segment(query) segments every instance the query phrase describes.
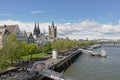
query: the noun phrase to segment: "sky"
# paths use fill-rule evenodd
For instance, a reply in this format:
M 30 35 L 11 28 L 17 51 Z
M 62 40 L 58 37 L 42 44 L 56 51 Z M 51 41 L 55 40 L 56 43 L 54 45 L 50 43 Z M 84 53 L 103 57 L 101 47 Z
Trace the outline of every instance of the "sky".
M 0 0 L 0 25 L 8 24 L 9 25 L 18 24 L 21 30 L 31 31 L 32 33 L 34 26 L 35 22 L 39 23 L 40 24 L 41 32 L 43 32 L 45 28 L 46 32 L 47 34 L 48 32 L 48 25 L 50 25 L 53 20 L 58 29 L 58 37 L 68 37 L 72 39 L 115 39 L 120 39 L 119 32 L 120 34 L 120 9 L 119 11 L 120 5 L 120 0 Z

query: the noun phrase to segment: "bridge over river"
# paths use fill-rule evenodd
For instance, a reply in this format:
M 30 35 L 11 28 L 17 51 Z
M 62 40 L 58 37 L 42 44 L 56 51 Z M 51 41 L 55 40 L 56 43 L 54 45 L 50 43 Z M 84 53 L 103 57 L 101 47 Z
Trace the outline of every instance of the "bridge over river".
M 102 44 L 106 46 L 107 47 L 112 46 L 116 46 L 120 44 L 120 40 L 115 40 L 103 39 L 99 39 L 101 40 L 96 40 L 94 41 L 98 44 Z

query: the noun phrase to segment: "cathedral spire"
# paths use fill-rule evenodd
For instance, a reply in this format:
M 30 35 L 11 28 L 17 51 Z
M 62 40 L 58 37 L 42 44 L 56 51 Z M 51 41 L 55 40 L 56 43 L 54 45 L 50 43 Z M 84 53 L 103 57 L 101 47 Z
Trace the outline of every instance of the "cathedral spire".
M 39 35 L 40 33 L 39 22 L 38 24 L 38 27 Z
M 36 28 L 37 30 L 36 26 L 36 22 L 35 21 L 35 25 L 34 29 L 33 34 L 36 35 Z
M 35 23 L 35 30 L 36 28 L 36 21 Z
M 38 30 L 39 28 L 39 22 L 38 24 Z
M 38 29 L 37 27 L 38 33 L 38 34 L 42 33 L 40 32 L 39 23 L 38 24 Z
M 54 21 L 52 21 L 52 27 L 54 27 Z

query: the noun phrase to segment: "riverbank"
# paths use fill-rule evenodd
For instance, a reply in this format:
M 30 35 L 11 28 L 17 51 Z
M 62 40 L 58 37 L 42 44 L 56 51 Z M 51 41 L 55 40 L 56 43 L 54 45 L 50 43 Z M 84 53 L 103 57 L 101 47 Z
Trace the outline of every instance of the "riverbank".
M 65 70 L 66 66 L 69 67 L 69 65 L 71 65 L 73 60 L 72 60 L 74 57 L 75 56 L 79 53 L 76 49 L 71 49 L 70 51 L 63 53 L 65 55 L 60 55 L 59 54 L 58 59 L 52 59 L 51 57 L 44 61 L 41 61 L 45 63 L 46 67 L 50 68 L 51 70 L 58 71 L 59 72 L 60 70 L 60 72 L 64 70 Z M 4 80 L 10 79 L 14 80 L 22 78 L 32 78 L 33 75 L 33 77 L 36 76 L 36 73 L 32 73 L 31 75 L 28 75 L 26 71 L 27 71 L 27 69 L 23 67 L 23 69 L 20 68 L 14 71 L 15 72 L 10 71 L 8 71 L 8 73 L 6 75 L 2 74 L 2 78 L 6 79 Z M 38 61 L 34 62 L 33 64 L 37 62 L 40 62 Z M 10 72 L 10 75 L 8 75 L 9 73 Z
M 97 53 L 99 53 L 102 49 L 106 49 L 104 50 L 106 51 L 108 55 L 107 58 L 103 58 L 99 57 L 88 56 L 87 54 L 83 54 L 79 57 L 78 58 L 65 72 L 65 74 L 73 77 L 77 79 L 78 80 L 119 80 L 120 78 L 120 71 L 119 73 L 120 67 L 119 68 L 120 64 L 120 51 L 119 47 L 120 49 L 120 45 L 119 43 L 117 47 L 115 47 L 111 44 L 107 45 L 109 44 L 105 45 L 107 44 L 103 44 L 101 47 L 101 48 L 94 49 L 93 51 Z
M 80 51 L 81 52 L 79 49 L 79 47 L 75 47 L 75 48 L 70 49 L 67 51 L 63 52 L 59 54 L 58 59 L 56 59 L 56 60 L 51 58 L 51 56 L 49 56 L 49 58 L 44 61 L 41 62 L 44 62 L 47 68 L 58 72 L 64 71 L 71 65 L 74 60 L 73 58 L 76 54 L 74 53 L 78 53 L 75 51 Z M 40 62 L 39 61 L 39 60 L 32 63 L 30 63 L 26 65 L 23 67 L 19 67 L 19 69 L 17 69 L 15 73 L 13 73 L 12 78 L 12 79 L 16 78 L 15 79 L 18 77 L 13 77 L 17 75 L 14 74 L 18 74 L 17 76 L 20 75 L 18 78 L 26 78 L 26 77 L 27 76 L 27 78 L 30 78 L 35 77 L 33 76 L 40 77 L 38 75 L 36 76 L 36 73 L 31 73 L 33 74 L 29 75 L 27 73 L 28 69 L 30 69 L 29 66 L 30 68 L 31 64 L 33 64 L 37 62 Z M 9 78 L 11 78 L 11 76 L 6 76 Z M 8 71 L 8 73 L 11 72 L 12 74 L 12 71 Z M 25 73 L 24 74 L 23 76 L 21 73 Z M 77 59 L 76 57 L 75 59 Z M 26 74 L 27 74 L 26 76 L 25 74 Z M 24 69 L 21 69 L 22 68 Z

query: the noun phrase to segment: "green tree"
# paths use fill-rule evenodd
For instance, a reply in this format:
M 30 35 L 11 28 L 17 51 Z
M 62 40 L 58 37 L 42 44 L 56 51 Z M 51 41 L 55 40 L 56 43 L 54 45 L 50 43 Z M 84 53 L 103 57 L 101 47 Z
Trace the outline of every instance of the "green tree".
M 50 51 L 51 49 L 51 44 L 52 43 L 48 42 L 44 44 L 42 48 L 42 52 L 45 53 Z
M 73 41 L 67 38 L 65 39 L 58 40 L 54 42 L 52 42 L 52 49 L 58 49 L 60 51 L 67 50 L 73 47 Z
M 9 64 L 7 60 L 7 57 L 6 56 L 8 55 L 4 54 L 3 50 L 4 51 L 3 49 L 0 49 L 0 71 L 3 70 L 7 68 Z
M 64 47 L 66 50 L 72 48 L 72 44 L 73 45 L 71 40 L 67 39 L 65 39 L 64 42 Z
M 29 55 L 27 47 L 28 45 L 30 45 L 25 42 L 19 42 L 20 48 L 20 52 L 19 52 L 21 56 Z
M 9 37 L 5 39 L 5 42 L 3 42 L 3 49 L 4 47 L 7 52 L 8 56 L 8 61 L 9 59 L 12 63 L 12 61 L 20 60 L 20 56 L 19 51 L 20 53 L 20 47 L 17 39 L 15 34 L 12 34 L 8 36 Z
M 5 61 L 2 63 L 6 63 L 4 64 L 8 63 L 12 63 L 14 61 L 20 60 L 20 56 L 19 51 L 20 51 L 18 42 L 16 38 L 15 34 L 11 34 L 3 38 L 3 42 L 0 54 L 2 54 L 2 59 Z M 2 60 L 1 59 L 1 61 L 2 61 Z
M 26 50 L 30 56 L 31 61 L 32 59 L 32 55 L 36 53 L 39 49 L 37 45 L 33 44 L 28 44 L 25 49 L 26 49 Z
M 55 40 L 57 41 L 52 42 L 51 47 L 53 49 L 58 49 L 60 51 L 68 50 L 77 46 L 79 46 L 90 45 L 94 43 L 93 41 L 84 41 L 70 40 L 68 37 L 65 39 Z

